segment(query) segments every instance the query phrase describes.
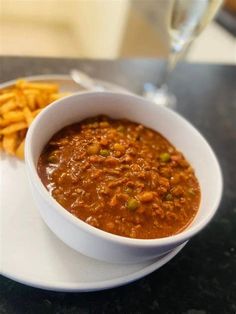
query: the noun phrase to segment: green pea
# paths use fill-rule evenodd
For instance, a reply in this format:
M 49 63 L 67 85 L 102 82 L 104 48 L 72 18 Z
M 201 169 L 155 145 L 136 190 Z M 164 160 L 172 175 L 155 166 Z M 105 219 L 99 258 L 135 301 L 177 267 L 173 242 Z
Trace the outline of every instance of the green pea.
M 100 153 L 101 156 L 106 157 L 110 155 L 110 154 L 109 150 L 105 149 L 101 149 L 99 153 Z
M 159 157 L 162 163 L 163 162 L 168 162 L 169 161 L 171 157 L 169 153 L 165 152 L 163 153 L 161 153 Z
M 127 202 L 126 206 L 129 210 L 133 211 L 137 209 L 139 206 L 139 202 L 134 198 L 130 198 Z

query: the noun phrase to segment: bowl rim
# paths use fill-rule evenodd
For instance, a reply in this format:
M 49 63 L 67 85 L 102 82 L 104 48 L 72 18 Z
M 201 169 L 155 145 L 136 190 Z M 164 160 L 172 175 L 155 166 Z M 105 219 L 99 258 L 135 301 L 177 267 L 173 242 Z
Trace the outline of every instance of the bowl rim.
M 98 91 L 98 92 L 85 91 L 83 92 L 78 92 L 55 101 L 40 112 L 29 128 L 27 133 L 25 145 L 25 159 L 28 176 L 32 184 L 37 190 L 46 203 L 48 205 L 52 206 L 54 210 L 56 210 L 58 214 L 78 228 L 78 227 L 91 235 L 110 242 L 136 247 L 153 247 L 179 244 L 184 242 L 196 234 L 208 224 L 216 212 L 221 200 L 223 188 L 223 179 L 221 169 L 217 158 L 211 147 L 201 133 L 187 120 L 178 113 L 166 107 L 160 106 L 140 96 L 132 94 L 125 94 L 117 92 Z M 140 101 L 144 101 L 150 103 L 154 106 L 158 106 L 162 108 L 161 110 L 167 111 L 168 114 L 175 115 L 175 118 L 184 124 L 198 135 L 207 147 L 208 151 L 215 163 L 219 193 L 216 195 L 212 205 L 205 217 L 195 225 L 190 226 L 176 234 L 167 237 L 151 239 L 144 239 L 130 238 L 110 233 L 92 226 L 70 213 L 51 196 L 43 184 L 38 174 L 32 158 L 32 149 L 31 144 L 35 129 L 42 119 L 47 115 L 49 111 L 60 103 L 62 103 L 71 99 L 84 97 L 92 95 L 97 96 L 102 94 L 105 94 L 115 96 L 120 96 L 132 98 Z

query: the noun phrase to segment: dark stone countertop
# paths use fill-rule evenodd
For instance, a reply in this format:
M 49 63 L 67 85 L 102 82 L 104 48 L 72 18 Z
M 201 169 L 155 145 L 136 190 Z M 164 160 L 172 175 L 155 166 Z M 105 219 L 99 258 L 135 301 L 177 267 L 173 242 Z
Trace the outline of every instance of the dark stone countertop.
M 144 278 L 126 286 L 100 292 L 84 293 L 66 293 L 50 292 L 28 287 L 1 276 L 0 281 L 0 313 L 15 313 L 19 314 L 34 313 L 66 313 L 177 313 L 192 314 L 221 313 L 236 313 L 236 168 L 235 164 L 236 154 L 236 66 L 231 66 L 200 64 L 191 64 L 181 63 L 173 75 L 170 86 L 172 91 L 176 94 L 178 101 L 178 111 L 195 125 L 207 139 L 215 151 L 218 157 L 222 168 L 224 179 L 224 191 L 222 201 L 218 211 L 210 224 L 199 234 L 192 239 L 188 244 L 175 258 L 162 268 Z M 115 82 L 137 93 L 141 92 L 143 84 L 148 81 L 155 83 L 160 76 L 163 68 L 163 63 L 154 59 L 137 59 L 110 61 L 98 61 L 67 59 L 0 57 L 0 82 L 28 75 L 56 73 L 67 73 L 72 67 L 76 67 L 95 77 Z

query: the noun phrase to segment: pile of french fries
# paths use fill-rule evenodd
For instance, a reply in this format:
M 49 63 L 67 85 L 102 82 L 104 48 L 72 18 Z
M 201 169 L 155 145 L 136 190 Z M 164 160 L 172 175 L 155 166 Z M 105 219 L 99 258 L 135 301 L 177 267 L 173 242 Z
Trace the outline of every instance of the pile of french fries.
M 21 159 L 24 159 L 24 149 L 25 137 L 28 129 L 33 120 L 40 112 L 45 107 L 54 101 L 68 95 L 68 93 L 60 93 L 58 84 L 31 82 L 23 80 L 18 80 L 14 86 L 0 90 L 0 149 L 9 155 L 13 155 Z

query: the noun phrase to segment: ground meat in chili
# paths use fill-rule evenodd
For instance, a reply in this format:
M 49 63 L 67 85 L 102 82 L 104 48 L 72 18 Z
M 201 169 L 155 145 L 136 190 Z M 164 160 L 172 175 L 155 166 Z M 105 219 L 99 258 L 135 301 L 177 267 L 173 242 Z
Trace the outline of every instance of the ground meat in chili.
M 160 134 L 139 124 L 125 120 L 114 120 L 104 116 L 98 116 L 66 127 L 53 136 L 42 152 L 38 162 L 38 173 L 43 183 L 57 201 L 72 214 L 93 226 L 108 232 L 126 237 L 148 239 L 166 237 L 180 232 L 190 224 L 197 212 L 200 200 L 200 190 L 198 182 L 193 170 L 182 154 L 178 151 Z

